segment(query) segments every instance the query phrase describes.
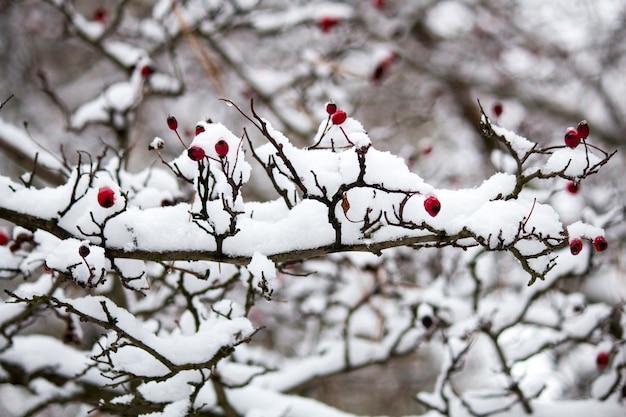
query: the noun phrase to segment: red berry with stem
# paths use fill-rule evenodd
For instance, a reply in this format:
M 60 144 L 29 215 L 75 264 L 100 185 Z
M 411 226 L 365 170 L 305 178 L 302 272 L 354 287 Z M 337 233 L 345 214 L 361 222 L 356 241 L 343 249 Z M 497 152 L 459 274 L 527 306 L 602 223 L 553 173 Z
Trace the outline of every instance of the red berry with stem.
M 197 125 L 195 128 L 195 134 L 196 136 L 205 131 L 205 128 L 201 125 Z
M 182 145 L 186 148 L 188 146 L 186 146 L 177 130 L 178 126 L 178 122 L 176 118 L 171 114 L 170 113 L 167 117 L 166 121 L 169 128 L 170 129 L 176 133 L 177 137 Z
M 380 10 L 384 9 L 385 5 L 385 0 L 372 0 L 372 5 L 376 8 Z
M 567 184 L 566 189 L 569 193 L 573 194 L 577 194 L 580 190 L 581 184 L 574 181 L 569 181 Z
M 178 123 L 176 118 L 172 115 L 170 113 L 167 117 L 167 124 L 170 130 L 171 129 L 172 131 L 176 131 L 178 127 Z
M 582 240 L 578 238 L 575 238 L 570 241 L 569 245 L 571 254 L 575 256 L 579 254 L 582 250 L 583 248 L 583 244 Z
M 424 202 L 424 207 L 428 214 L 433 217 L 438 216 L 436 215 L 440 212 L 441 206 L 440 201 L 438 200 L 436 196 L 432 196 L 427 197 Z
M 109 187 L 103 187 L 99 189 L 97 198 L 100 206 L 104 208 L 109 208 L 113 206 L 115 202 L 115 194 L 113 190 Z
M 594 239 L 593 244 L 596 251 L 600 252 L 605 251 L 608 247 L 608 243 L 605 237 L 603 236 L 599 236 Z
M 566 131 L 564 138 L 565 143 L 567 147 L 572 148 L 572 149 L 577 147 L 581 140 L 576 129 L 572 127 L 568 127 Z
M 216 142 L 215 146 L 215 150 L 217 154 L 220 158 L 224 158 L 227 154 L 229 150 L 229 147 L 228 143 L 223 139 L 221 139 Z
M 5 246 L 9 241 L 9 237 L 4 231 L 0 231 L 0 246 Z
M 328 33 L 335 26 L 341 21 L 338 17 L 330 16 L 324 16 L 320 18 L 319 17 L 318 24 L 323 33 Z
M 333 115 L 332 113 L 331 119 L 332 123 L 336 125 L 340 125 L 345 122 L 347 118 L 347 114 L 342 110 L 337 110 Z
M 332 115 L 336 113 L 338 109 L 336 104 L 332 102 L 330 102 L 326 104 L 326 111 L 328 115 Z
M 604 370 L 608 365 L 610 361 L 610 356 L 608 352 L 602 351 L 597 354 L 596 359 L 596 366 L 598 370 Z
M 194 161 L 198 161 L 202 159 L 206 156 L 204 149 L 198 146 L 192 146 L 188 149 L 187 153 L 189 158 Z
M 580 139 L 585 139 L 589 136 L 590 130 L 589 126 L 586 120 L 584 120 L 578 123 L 576 130 L 578 135 Z

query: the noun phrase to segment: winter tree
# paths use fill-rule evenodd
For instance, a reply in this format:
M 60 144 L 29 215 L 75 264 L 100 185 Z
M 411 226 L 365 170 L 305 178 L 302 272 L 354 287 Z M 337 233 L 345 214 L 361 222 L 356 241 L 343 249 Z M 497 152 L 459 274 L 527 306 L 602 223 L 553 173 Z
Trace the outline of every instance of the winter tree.
M 612 0 L 570 2 L 376 1 L 186 0 L 91 2 L 64 0 L 29 0 L 1 5 L 3 77 L 0 86 L 0 220 L 0 412 L 8 416 L 342 416 L 371 415 L 484 416 L 623 415 L 626 380 L 623 254 L 623 220 L 621 138 L 626 130 L 622 79 L 626 6 Z

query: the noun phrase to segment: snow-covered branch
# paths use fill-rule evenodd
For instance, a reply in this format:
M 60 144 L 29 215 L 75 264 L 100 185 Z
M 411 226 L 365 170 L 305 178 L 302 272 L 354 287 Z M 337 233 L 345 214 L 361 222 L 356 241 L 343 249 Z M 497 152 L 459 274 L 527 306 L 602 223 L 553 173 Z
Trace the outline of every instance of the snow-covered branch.
M 169 163 L 183 179 L 194 179 L 194 190 L 189 201 L 161 207 L 164 197 L 150 202 L 142 201 L 142 193 L 165 194 L 175 192 L 176 178 L 161 180 L 167 173 L 151 169 L 138 175 L 121 175 L 114 159 L 105 167 L 97 160 L 88 165 L 77 166 L 67 186 L 39 190 L 4 179 L 1 208 L 7 219 L 31 230 L 40 228 L 62 239 L 86 240 L 101 248 L 103 256 L 111 261 L 120 258 L 148 261 L 205 260 L 246 264 L 256 251 L 279 263 L 294 262 L 339 251 L 363 251 L 379 253 L 384 249 L 398 246 L 425 247 L 482 247 L 489 251 L 509 251 L 530 275 L 530 283 L 544 276 L 554 265 L 554 251 L 568 246 L 569 234 L 552 208 L 529 196 L 519 195 L 530 179 L 575 178 L 579 181 L 596 172 L 612 156 L 603 151 L 598 157 L 585 141 L 583 152 L 563 146 L 550 150 L 547 161 L 528 162 L 549 152 L 525 139 L 496 127 L 485 118 L 483 130 L 504 132 L 497 137 L 506 144 L 518 166 L 516 176 L 503 173 L 494 175 L 475 190 L 437 190 L 407 168 L 401 159 L 389 153 L 376 150 L 360 123 L 336 109 L 322 122 L 312 148 L 296 148 L 285 136 L 256 114 L 252 108 L 255 125 L 270 142 L 253 150 L 280 194 L 291 198 L 264 203 L 245 203 L 240 192 L 250 176 L 250 165 L 246 162 L 243 141 L 221 124 L 200 122 L 196 137 L 183 155 Z M 580 224 L 576 236 L 594 239 L 603 235 L 602 229 Z M 311 230 L 302 241 L 293 240 L 293 232 L 304 226 Z M 30 207 L 24 202 L 40 200 L 42 195 L 53 201 L 45 206 Z M 499 217 L 497 224 L 484 221 L 497 213 Z M 159 236 L 170 236 L 164 243 Z

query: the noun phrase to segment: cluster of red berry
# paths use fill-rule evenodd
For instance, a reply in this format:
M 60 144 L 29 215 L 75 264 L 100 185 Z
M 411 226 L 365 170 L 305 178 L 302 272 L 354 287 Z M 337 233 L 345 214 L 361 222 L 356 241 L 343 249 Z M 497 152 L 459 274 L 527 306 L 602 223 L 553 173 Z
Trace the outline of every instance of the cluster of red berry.
M 206 157 L 206 153 L 202 147 L 194 145 L 189 148 L 187 152 L 188 157 L 194 161 L 198 161 Z M 225 158 L 229 150 L 229 146 L 227 142 L 223 139 L 219 139 L 214 145 L 215 151 L 220 158 Z
M 194 145 L 187 149 L 187 154 L 190 159 L 194 161 L 200 161 L 206 157 L 206 152 L 202 147 Z M 219 139 L 214 145 L 215 151 L 219 158 L 224 158 L 227 156 L 229 149 L 228 143 L 223 139 Z M 170 114 L 167 118 L 167 126 L 178 135 L 180 142 L 185 146 L 177 131 L 178 127 L 178 123 L 176 118 Z M 195 136 L 197 136 L 205 131 L 205 127 L 199 124 L 195 128 Z
M 326 111 L 330 117 L 333 124 L 337 125 L 341 125 L 346 121 L 347 117 L 346 112 L 338 108 L 335 103 L 330 102 L 326 104 Z
M 187 152 L 189 158 L 194 161 L 199 161 L 206 157 L 206 153 L 202 147 L 194 145 L 189 148 Z M 229 146 L 227 142 L 223 139 L 219 139 L 214 146 L 216 154 L 221 158 L 225 158 L 229 150 Z
M 5 246 L 9 245 L 9 250 L 13 253 L 19 250 L 24 248 L 24 246 L 28 246 L 33 243 L 34 238 L 33 234 L 25 232 L 18 233 L 13 239 L 4 231 L 0 229 L 0 246 Z
M 583 242 L 581 238 L 572 238 L 569 245 L 572 255 L 578 255 L 582 251 L 583 247 Z M 597 236 L 593 241 L 593 245 L 596 251 L 600 252 L 605 251 L 608 247 L 608 242 L 604 236 Z
M 585 139 L 589 136 L 590 130 L 589 125 L 585 119 L 578 124 L 576 128 L 572 127 L 568 127 L 564 137 L 565 145 L 570 148 L 574 149 L 579 145 L 581 141 Z
M 585 119 L 578 123 L 576 128 L 572 127 L 568 127 L 564 137 L 565 145 L 570 148 L 574 149 L 584 140 L 590 135 L 590 127 Z M 604 251 L 608 248 L 608 242 L 604 236 L 597 236 L 592 240 L 595 250 L 599 252 Z M 583 250 L 583 242 L 581 238 L 574 238 L 570 240 L 570 250 L 573 255 L 577 255 Z M 567 185 L 567 191 L 575 195 L 579 190 L 580 184 L 571 180 Z

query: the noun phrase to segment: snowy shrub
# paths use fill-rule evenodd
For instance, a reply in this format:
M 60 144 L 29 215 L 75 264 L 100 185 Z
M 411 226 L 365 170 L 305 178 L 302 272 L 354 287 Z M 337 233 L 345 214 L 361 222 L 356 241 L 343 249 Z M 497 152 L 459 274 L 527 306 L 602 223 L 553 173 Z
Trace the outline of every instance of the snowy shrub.
M 60 15 L 70 37 L 92 47 L 99 59 L 118 67 L 124 78 L 97 87 L 93 97 L 69 106 L 78 92 L 62 92 L 41 73 L 40 88 L 64 116 L 64 125 L 42 143 L 28 129 L 0 119 L 0 140 L 7 155 L 24 159 L 30 169 L 0 177 L 0 278 L 5 282 L 0 309 L 0 410 L 10 416 L 104 413 L 110 415 L 177 416 L 340 416 L 357 415 L 303 394 L 319 380 L 419 355 L 436 374 L 427 388 L 412 393 L 412 400 L 427 416 L 623 415 L 626 360 L 620 257 L 623 208 L 611 193 L 621 188 L 616 178 L 611 188 L 593 180 L 602 175 L 621 175 L 615 148 L 594 123 L 581 120 L 576 127 L 559 126 L 558 134 L 524 137 L 504 127 L 506 107 L 498 103 L 490 111 L 477 99 L 469 105 L 485 149 L 470 148 L 463 140 L 469 130 L 448 126 L 455 137 L 431 156 L 439 144 L 427 142 L 389 149 L 389 140 L 402 132 L 393 122 L 380 128 L 357 116 L 357 86 L 380 87 L 397 65 L 419 66 L 395 32 L 408 17 L 384 2 L 316 2 L 291 8 L 286 2 L 228 1 L 160 2 L 133 12 L 125 0 L 95 10 L 90 19 L 84 6 L 64 0 L 49 0 L 47 7 Z M 464 21 L 480 18 L 461 1 L 430 5 L 425 20 L 433 42 L 446 42 L 466 32 Z M 247 38 L 249 34 L 289 39 L 302 51 L 280 51 L 293 67 L 273 67 L 272 48 Z M 197 65 L 220 98 L 193 90 L 200 76 L 186 77 L 185 70 Z M 51 148 L 83 137 L 86 145 L 73 156 Z M 211 119 L 198 114 L 197 102 L 210 101 Z M 15 100 L 8 93 L 1 107 L 3 118 Z M 440 174 L 445 170 L 465 178 L 457 181 Z M 364 46 L 346 25 L 367 40 Z M 538 59 L 536 73 L 549 63 Z M 369 398 L 378 401 L 374 382 Z M 583 198 L 581 189 L 597 189 Z M 150 122 L 155 134 L 143 133 Z M 346 43 L 329 40 L 334 33 Z M 149 101 L 161 101 L 158 112 Z

